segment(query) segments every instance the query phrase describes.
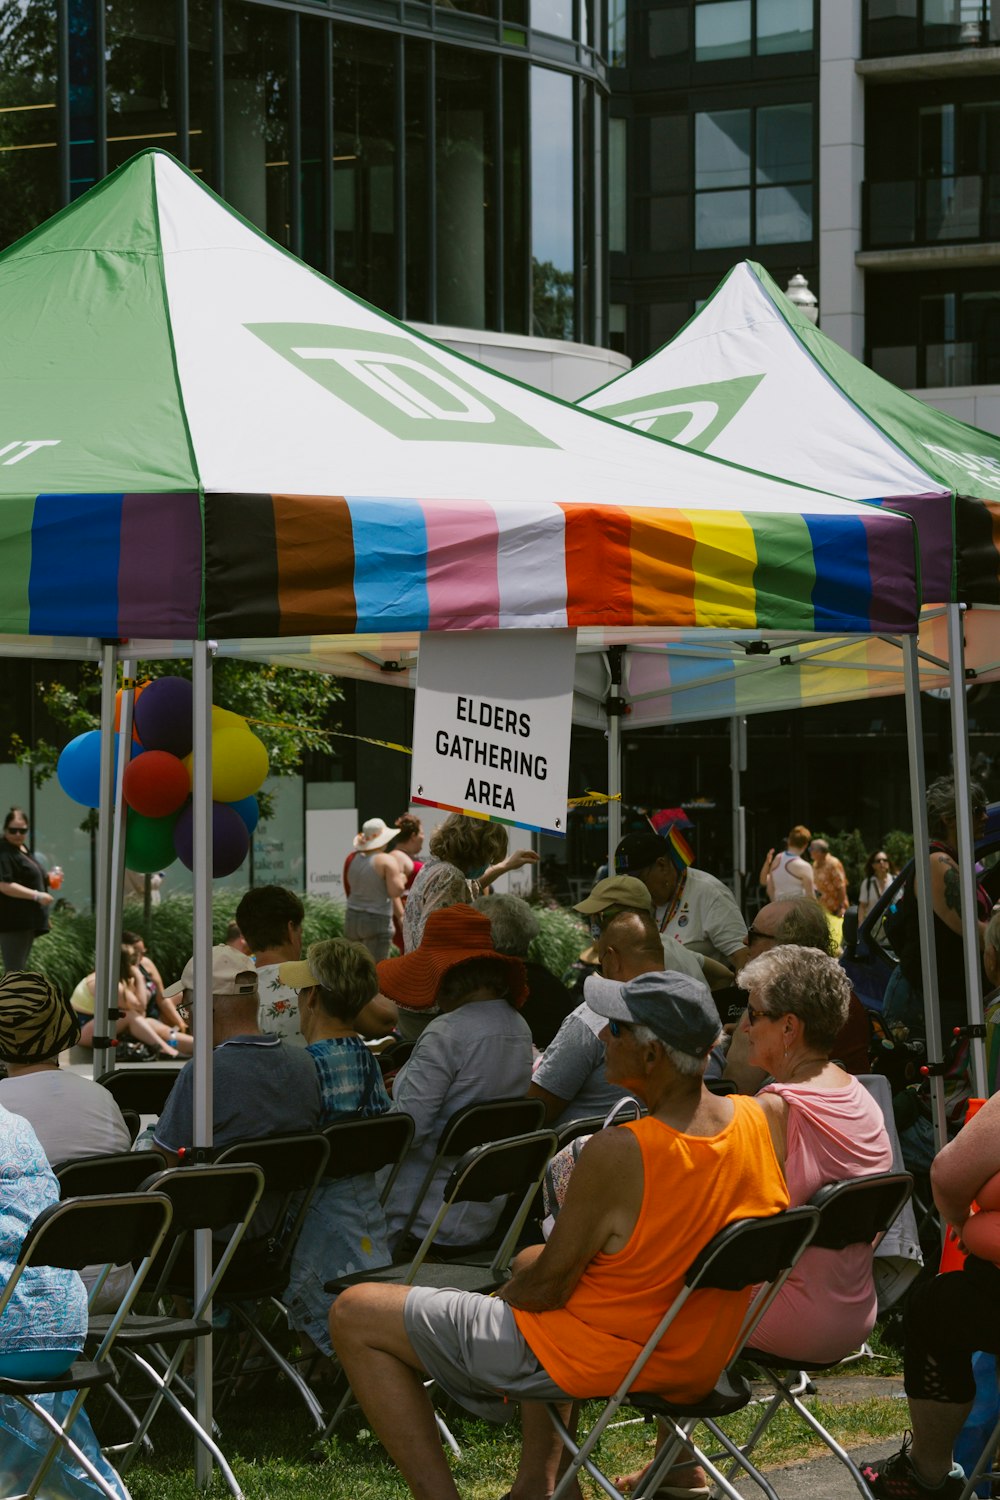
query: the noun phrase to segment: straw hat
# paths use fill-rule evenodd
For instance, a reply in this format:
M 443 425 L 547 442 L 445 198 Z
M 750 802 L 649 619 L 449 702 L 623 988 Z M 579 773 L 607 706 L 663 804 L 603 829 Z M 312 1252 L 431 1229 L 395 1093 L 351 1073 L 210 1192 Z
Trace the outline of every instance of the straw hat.
M 353 840 L 353 847 L 360 852 L 372 852 L 383 847 L 398 835 L 397 828 L 389 828 L 381 818 L 376 817 L 368 820 L 364 823 L 361 830 Z
M 385 959 L 376 964 L 381 993 L 408 1009 L 423 1010 L 433 1007 L 442 979 L 455 967 L 474 960 L 488 959 L 502 964 L 507 972 L 508 999 L 519 1008 L 528 996 L 525 966 L 520 959 L 498 953 L 494 948 L 490 920 L 468 905 L 461 904 L 433 911 L 428 915 L 420 947 L 400 957 Z

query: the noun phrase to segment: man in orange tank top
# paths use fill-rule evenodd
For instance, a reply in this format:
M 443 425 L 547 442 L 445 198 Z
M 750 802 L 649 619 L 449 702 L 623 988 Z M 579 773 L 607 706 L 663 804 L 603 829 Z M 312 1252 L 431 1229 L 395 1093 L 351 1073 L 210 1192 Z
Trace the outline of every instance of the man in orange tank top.
M 450 1394 L 477 1414 L 504 1421 L 521 1402 L 524 1447 L 512 1500 L 533 1500 L 553 1490 L 561 1448 L 542 1403 L 605 1393 L 619 1383 L 676 1294 L 695 1255 L 720 1229 L 740 1218 L 770 1215 L 788 1206 L 788 1195 L 762 1112 L 749 1099 L 712 1096 L 703 1085 L 704 1067 L 721 1030 L 708 986 L 686 975 L 665 972 L 644 974 L 600 1001 L 609 1078 L 646 1101 L 647 1118 L 593 1135 L 581 1154 L 548 1244 L 522 1252 L 512 1279 L 492 1297 L 454 1291 L 361 1284 L 341 1294 L 331 1309 L 331 1338 L 366 1416 L 418 1500 L 456 1500 L 457 1493 L 422 1382 L 428 1372 Z M 691 1299 L 645 1367 L 637 1388 L 668 1393 L 678 1400 L 695 1399 L 711 1389 L 732 1348 L 747 1301 L 746 1294 L 704 1291 Z

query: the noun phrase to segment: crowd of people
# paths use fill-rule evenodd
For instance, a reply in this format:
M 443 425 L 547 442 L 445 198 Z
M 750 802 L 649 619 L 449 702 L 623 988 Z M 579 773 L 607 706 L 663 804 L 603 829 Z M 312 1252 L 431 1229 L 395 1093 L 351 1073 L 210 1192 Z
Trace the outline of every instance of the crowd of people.
M 511 1500 L 552 1492 L 561 1446 L 544 1406 L 601 1394 L 618 1382 L 678 1291 L 694 1255 L 726 1224 L 807 1202 L 822 1185 L 891 1170 L 900 1150 L 890 1093 L 871 1084 L 870 1021 L 837 957 L 849 891 L 841 862 L 800 824 L 760 870 L 768 899 L 747 919 L 727 885 L 697 866 L 683 828 L 637 828 L 619 842 L 609 871 L 575 907 L 581 919 L 580 959 L 562 979 L 530 958 L 538 911 L 518 896 L 488 890 L 500 875 L 536 861 L 530 850 L 509 851 L 506 828 L 453 814 L 432 833 L 425 862 L 421 824 L 408 813 L 394 825 L 366 820 L 346 866 L 346 936 L 302 946 L 303 902 L 279 885 L 248 890 L 212 960 L 210 1015 L 196 1011 L 193 961 L 166 986 L 139 933 L 122 934 L 118 1030 L 172 1060 L 191 1051 L 193 1030 L 212 1028 L 214 1145 L 401 1111 L 413 1119 L 413 1137 L 387 1199 L 373 1173 L 324 1180 L 310 1202 L 291 1260 L 285 1308 L 303 1347 L 340 1361 L 361 1406 L 416 1496 L 456 1496 L 425 1385 L 428 1378 L 471 1411 L 502 1421 L 520 1407 L 524 1446 Z M 563 1152 L 550 1216 L 494 1296 L 366 1283 L 363 1274 L 406 1255 L 436 1217 L 452 1162 L 434 1164 L 443 1126 L 463 1105 L 535 1097 L 553 1128 L 609 1117 L 629 1100 L 631 1119 L 580 1138 Z M 0 1152 L 17 1149 L 25 1168 L 9 1180 L 20 1216 L 3 1245 L 9 1253 L 40 1203 L 37 1186 L 63 1157 L 126 1149 L 131 1138 L 109 1091 L 58 1066 L 60 1053 L 93 1037 L 94 975 L 67 997 L 22 964 L 0 979 Z M 950 1451 L 970 1408 L 973 1352 L 1000 1348 L 1000 1322 L 988 1309 L 1000 1270 L 970 1255 L 962 1272 L 922 1278 L 909 1295 L 904 1355 L 914 1439 L 867 1481 L 875 1497 L 952 1496 L 962 1488 Z M 868 1338 L 879 1307 L 873 1247 L 807 1250 L 753 1334 L 755 1350 L 833 1365 Z M 706 1394 L 726 1363 L 747 1302 L 744 1293 L 705 1292 L 688 1304 L 642 1372 L 639 1386 L 684 1402 Z M 943 1021 L 963 1021 L 954 788 L 937 782 L 929 791 L 930 869 Z M 992 1099 L 931 1164 L 931 1187 L 942 1215 L 960 1236 L 978 1191 L 1000 1166 L 1000 1105 Z M 904 899 L 897 972 L 886 996 L 885 1023 L 914 1038 L 924 1026 L 919 966 L 913 967 L 915 870 Z M 152 1146 L 172 1164 L 194 1145 L 193 1064 L 182 1067 L 152 1131 Z M 456 1204 L 434 1241 L 441 1260 L 491 1242 L 501 1200 Z M 1000 978 L 1000 921 L 984 888 L 978 922 L 986 975 Z M 682 1457 L 659 1494 L 705 1496 L 707 1475 Z M 874 850 L 857 894 L 870 911 L 890 883 L 886 854 Z M 263 1199 L 250 1238 L 280 1237 L 276 1203 Z M 61 1356 L 79 1341 L 44 1328 L 34 1352 Z M 0 1317 L 0 1368 L 27 1336 Z M 335 1298 L 325 1286 L 343 1275 L 362 1279 Z M 59 1297 L 76 1308 L 71 1276 Z

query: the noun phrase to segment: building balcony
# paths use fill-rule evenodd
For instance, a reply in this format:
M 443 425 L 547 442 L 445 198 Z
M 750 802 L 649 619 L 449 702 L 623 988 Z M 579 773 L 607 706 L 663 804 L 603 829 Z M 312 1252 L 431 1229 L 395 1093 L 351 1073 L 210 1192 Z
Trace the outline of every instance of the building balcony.
M 965 174 L 947 177 L 866 181 L 863 185 L 863 245 L 865 253 L 921 247 L 932 252 L 935 247 L 966 246 L 973 244 L 993 244 L 1000 239 L 1000 174 Z M 921 256 L 921 261 L 933 264 L 934 254 Z M 942 261 L 952 258 L 942 254 Z
M 918 54 L 933 54 L 994 47 L 1000 44 L 1000 0 L 863 0 L 862 55 L 863 59 L 884 58 L 902 58 Z

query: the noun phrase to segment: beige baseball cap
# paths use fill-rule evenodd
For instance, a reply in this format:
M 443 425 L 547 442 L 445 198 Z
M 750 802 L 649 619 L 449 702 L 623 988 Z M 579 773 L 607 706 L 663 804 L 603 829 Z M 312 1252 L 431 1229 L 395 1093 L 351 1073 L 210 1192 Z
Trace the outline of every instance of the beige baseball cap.
M 257 994 L 257 973 L 245 955 L 223 943 L 215 945 L 212 950 L 212 992 L 214 996 L 252 996 Z M 194 956 L 185 965 L 181 978 L 164 990 L 164 998 L 171 998 L 185 991 L 193 991 L 195 984 Z

